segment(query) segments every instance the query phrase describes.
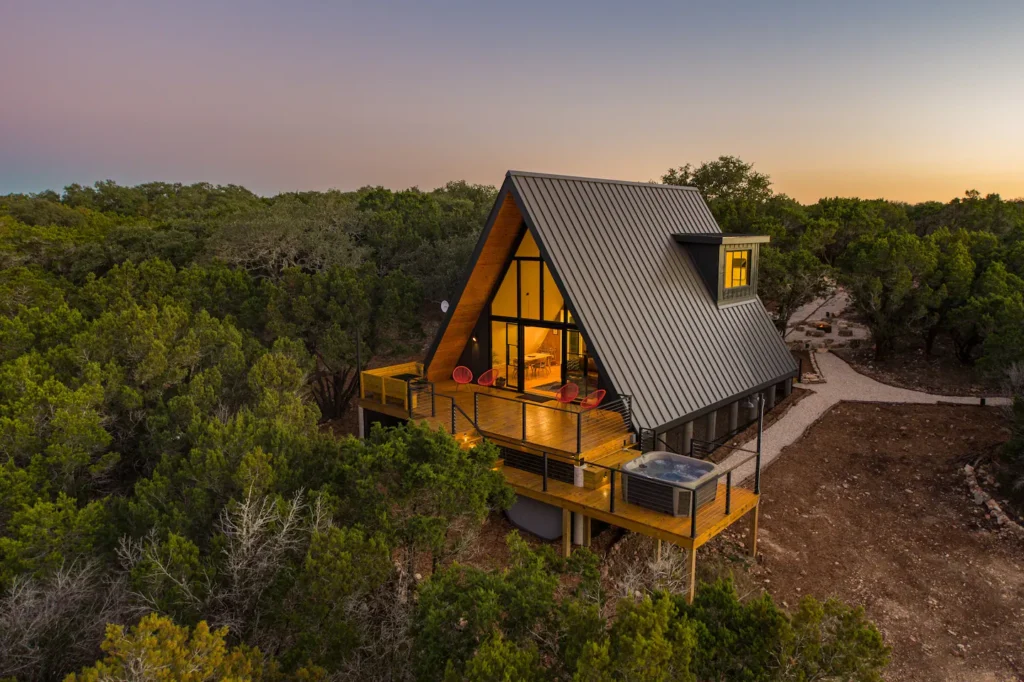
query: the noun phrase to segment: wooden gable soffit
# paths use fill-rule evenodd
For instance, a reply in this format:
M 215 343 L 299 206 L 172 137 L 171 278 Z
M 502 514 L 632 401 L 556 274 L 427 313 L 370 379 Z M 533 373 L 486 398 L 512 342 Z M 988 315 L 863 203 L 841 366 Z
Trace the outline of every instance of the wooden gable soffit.
M 486 226 L 475 251 L 470 273 L 439 331 L 439 335 L 428 359 L 427 379 L 435 382 L 449 379 L 465 347 L 480 316 L 488 304 L 490 295 L 503 274 L 503 268 L 522 225 L 522 215 L 511 193 L 506 189 L 499 194 L 497 211 Z

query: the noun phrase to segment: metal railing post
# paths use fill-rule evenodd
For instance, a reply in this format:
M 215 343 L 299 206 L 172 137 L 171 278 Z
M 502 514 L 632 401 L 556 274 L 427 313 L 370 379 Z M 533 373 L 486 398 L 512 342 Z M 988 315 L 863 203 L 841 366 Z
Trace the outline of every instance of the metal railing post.
M 615 483 L 616 473 L 616 469 L 610 469 L 610 504 L 609 509 L 610 513 L 615 513 L 615 496 L 616 490 Z
M 732 470 L 727 472 L 726 479 L 726 488 L 725 511 L 726 516 L 730 515 L 731 503 L 731 490 Z
M 455 436 L 456 430 L 456 414 L 455 399 L 450 397 L 451 403 L 451 434 Z
M 763 436 L 763 422 L 765 401 L 762 394 L 758 394 L 759 406 L 757 442 L 755 464 L 754 487 L 754 493 L 759 494 L 760 483 L 762 444 Z
M 479 393 L 474 391 L 474 423 L 479 425 Z
M 543 486 L 542 488 L 543 492 L 547 492 L 548 488 L 548 453 L 544 451 L 543 456 Z
M 695 538 L 697 533 L 696 529 L 697 527 L 697 500 L 696 489 L 692 490 L 690 499 L 691 501 L 691 538 Z
M 577 416 L 577 435 L 576 433 L 577 441 L 576 454 L 580 454 L 582 450 L 582 413 L 578 411 Z
M 413 391 L 412 382 L 408 380 L 407 385 L 407 408 L 410 419 L 413 417 Z

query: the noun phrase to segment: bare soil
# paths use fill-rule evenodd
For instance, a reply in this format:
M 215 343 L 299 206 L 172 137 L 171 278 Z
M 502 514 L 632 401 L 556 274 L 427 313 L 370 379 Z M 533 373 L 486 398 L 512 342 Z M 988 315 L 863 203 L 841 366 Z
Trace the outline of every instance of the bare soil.
M 749 569 L 749 578 L 760 582 L 778 600 L 792 607 L 806 594 L 863 605 L 894 650 L 886 677 L 891 680 L 1024 680 L 1024 542 L 998 528 L 969 497 L 960 471 L 962 464 L 999 445 L 1010 433 L 997 408 L 842 403 L 833 408 L 763 474 L 759 562 Z M 739 528 L 708 545 L 711 556 L 736 554 Z
M 931 356 L 925 354 L 923 346 L 919 344 L 906 346 L 881 361 L 875 360 L 873 348 L 844 348 L 831 351 L 847 362 L 858 372 L 886 384 L 940 395 L 959 396 L 1005 395 L 999 379 L 987 375 L 975 366 L 964 365 L 957 360 L 947 342 L 938 340 Z

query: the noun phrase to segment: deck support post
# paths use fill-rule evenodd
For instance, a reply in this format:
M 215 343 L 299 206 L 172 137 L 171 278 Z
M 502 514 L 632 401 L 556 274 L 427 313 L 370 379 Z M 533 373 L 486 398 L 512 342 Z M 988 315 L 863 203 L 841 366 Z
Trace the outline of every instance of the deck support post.
M 689 550 L 688 564 L 689 580 L 689 585 L 686 597 L 687 604 L 692 604 L 695 598 L 696 584 L 696 561 L 697 547 L 695 546 Z
M 592 539 L 592 521 L 590 516 L 583 515 L 582 519 L 583 525 L 583 532 L 582 543 L 584 547 L 590 547 Z
M 654 556 L 656 562 L 660 562 L 662 559 L 662 539 L 656 539 L 655 542 L 655 558 Z
M 609 512 L 615 514 L 616 481 L 616 469 L 612 469 L 609 472 L 610 482 Z
M 683 424 L 683 435 L 682 450 L 681 454 L 687 455 L 691 454 L 694 426 L 692 421 Z
M 729 425 L 728 423 L 729 433 L 734 433 L 738 430 L 739 422 L 739 401 L 736 401 L 730 404 L 729 413 Z
M 762 453 L 763 429 L 765 402 L 763 396 L 759 396 L 757 402 L 759 410 L 757 417 L 757 433 L 754 480 L 754 484 L 753 493 L 760 494 L 761 457 Z
M 715 441 L 717 428 L 717 411 L 712 411 L 706 415 L 706 419 L 705 440 L 711 442 Z
M 750 526 L 749 530 L 750 534 L 748 541 L 748 547 L 750 555 L 755 558 L 757 553 L 757 542 L 759 519 L 759 500 L 750 513 Z
M 562 539 L 561 548 L 563 557 L 568 558 L 571 552 L 572 534 L 571 512 L 567 509 L 562 508 Z
M 365 424 L 364 409 L 361 405 L 357 407 L 358 425 L 358 435 L 360 439 L 365 439 L 366 436 L 365 431 Z

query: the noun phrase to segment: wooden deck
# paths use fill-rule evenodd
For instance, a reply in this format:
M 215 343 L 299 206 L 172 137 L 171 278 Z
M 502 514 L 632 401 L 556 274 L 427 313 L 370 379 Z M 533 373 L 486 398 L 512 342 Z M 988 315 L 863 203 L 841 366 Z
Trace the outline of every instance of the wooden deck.
M 456 437 L 462 442 L 474 442 L 477 431 L 497 444 L 539 454 L 543 452 L 573 460 L 582 457 L 591 461 L 598 461 L 632 442 L 633 434 L 618 412 L 598 408 L 581 413 L 576 406 L 560 405 L 553 400 L 543 403 L 517 398 L 514 392 L 471 384 L 457 387 L 451 380 L 434 385 L 434 415 L 421 417 L 418 421 L 440 426 L 451 432 L 451 400 L 462 410 L 456 413 Z M 360 404 L 363 408 L 402 418 L 409 416 L 403 405 L 361 399 Z M 424 414 L 428 412 L 426 405 L 427 396 L 415 396 L 417 413 Z M 523 440 L 524 412 L 526 436 Z M 577 429 L 577 420 L 582 420 L 581 428 Z M 471 422 L 476 417 L 476 428 Z M 577 449 L 577 436 L 581 443 Z
M 583 488 L 549 479 L 547 492 L 543 491 L 542 476 L 509 467 L 499 466 L 510 486 L 520 495 L 689 549 L 700 547 L 758 506 L 759 496 L 747 488 L 732 487 L 729 515 L 725 513 L 726 486 L 720 483 L 716 500 L 698 510 L 696 537 L 691 537 L 691 521 L 689 517 L 677 517 L 627 503 L 622 497 L 621 486 L 616 486 L 615 512 L 609 510 L 610 486 L 606 485 L 596 489 Z
M 592 518 L 654 538 L 660 555 L 661 542 L 669 542 L 689 551 L 690 586 L 688 599 L 693 600 L 696 577 L 696 549 L 745 516 L 751 520 L 749 539 L 751 554 L 756 554 L 759 496 L 745 487 L 731 488 L 729 513 L 725 511 L 726 485 L 720 483 L 715 501 L 698 509 L 695 532 L 690 517 L 676 517 L 625 502 L 621 484 L 616 486 L 614 512 L 610 507 L 611 489 L 607 467 L 615 468 L 639 455 L 634 436 L 619 411 L 600 408 L 581 413 L 576 407 L 530 401 L 513 392 L 470 384 L 457 387 L 451 380 L 434 383 L 432 392 L 416 392 L 409 383 L 399 392 L 398 378 L 386 368 L 363 382 L 371 388 L 360 393 L 360 407 L 406 420 L 412 410 L 414 421 L 439 426 L 453 435 L 465 447 L 471 447 L 483 438 L 510 449 L 567 460 L 583 467 L 583 486 L 577 486 L 549 478 L 545 491 L 542 475 L 498 464 L 499 469 L 515 493 L 562 509 L 562 550 L 566 556 L 571 550 L 571 513 L 583 516 L 584 545 L 589 545 Z

